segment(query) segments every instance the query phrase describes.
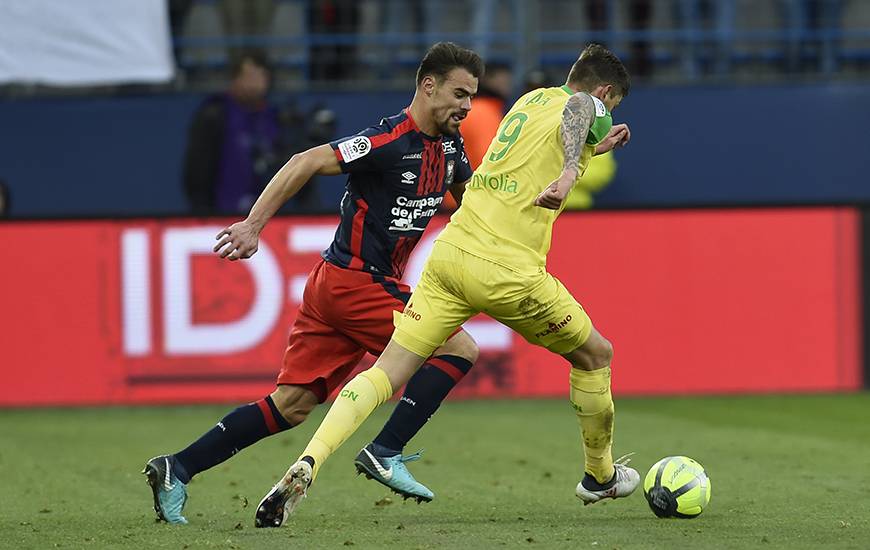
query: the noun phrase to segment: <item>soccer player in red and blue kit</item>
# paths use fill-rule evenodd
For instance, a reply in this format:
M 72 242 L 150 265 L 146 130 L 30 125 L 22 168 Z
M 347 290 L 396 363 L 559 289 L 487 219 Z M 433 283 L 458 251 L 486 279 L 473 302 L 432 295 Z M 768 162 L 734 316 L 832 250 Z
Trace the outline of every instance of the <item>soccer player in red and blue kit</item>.
M 254 204 L 247 218 L 222 230 L 214 251 L 228 260 L 248 259 L 256 252 L 260 232 L 274 213 L 314 175 L 350 174 L 341 204 L 341 220 L 333 241 L 310 273 L 273 393 L 263 399 L 235 409 L 192 444 L 178 453 L 152 458 L 143 470 L 151 487 L 157 517 L 170 523 L 188 523 L 182 514 L 187 498 L 186 484 L 196 474 L 217 465 L 257 441 L 300 424 L 313 408 L 342 384 L 366 352 L 379 356 L 393 333 L 394 312 L 402 312 L 411 290 L 399 280 L 410 254 L 449 189 L 458 202 L 472 174 L 458 129 L 470 107 L 484 66 L 478 54 L 451 43 L 438 43 L 428 50 L 417 71 L 415 96 L 408 108 L 353 136 L 315 147 L 293 157 L 277 173 Z M 423 368 L 412 378 L 388 422 L 373 442 L 362 449 L 355 462 L 358 469 L 404 496 L 428 502 L 434 493 L 414 479 L 404 464 L 420 455 L 402 455 L 405 444 L 419 431 L 455 384 L 470 370 L 479 350 L 469 335 L 460 329 L 432 354 Z M 286 504 L 289 511 L 303 495 L 294 495 Z

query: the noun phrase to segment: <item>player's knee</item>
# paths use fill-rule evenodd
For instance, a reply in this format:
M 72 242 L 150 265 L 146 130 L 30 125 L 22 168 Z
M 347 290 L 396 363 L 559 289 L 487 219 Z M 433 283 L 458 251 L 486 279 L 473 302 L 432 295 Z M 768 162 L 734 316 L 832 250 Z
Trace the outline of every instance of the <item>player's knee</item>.
M 585 344 L 571 353 L 564 356 L 575 368 L 588 371 L 596 370 L 610 366 L 613 356 L 613 347 L 610 342 L 598 334 L 594 334 Z
M 282 411 L 282 415 L 287 422 L 292 426 L 297 426 L 306 420 L 312 409 L 313 408 L 296 408 L 286 411 Z
M 294 426 L 302 423 L 317 404 L 317 398 L 311 391 L 297 386 L 287 385 L 281 385 L 272 394 L 272 399 L 281 415 L 287 422 Z
M 480 351 L 478 346 L 474 340 L 469 337 L 467 342 L 464 346 L 461 351 L 458 355 L 469 361 L 473 365 L 477 360 L 479 356 Z
M 279 407 L 279 410 L 282 416 L 287 422 L 293 426 L 296 426 L 303 423 L 315 406 L 298 400 L 290 403 L 285 403 L 284 407 Z
M 433 354 L 436 355 L 454 355 L 467 360 L 472 364 L 476 362 L 479 356 L 480 351 L 478 346 L 471 336 L 464 331 L 461 331 L 450 339 Z
M 603 368 L 611 365 L 614 353 L 613 347 L 610 341 L 602 337 L 599 344 L 596 347 L 594 354 L 594 359 L 597 365 L 597 368 Z

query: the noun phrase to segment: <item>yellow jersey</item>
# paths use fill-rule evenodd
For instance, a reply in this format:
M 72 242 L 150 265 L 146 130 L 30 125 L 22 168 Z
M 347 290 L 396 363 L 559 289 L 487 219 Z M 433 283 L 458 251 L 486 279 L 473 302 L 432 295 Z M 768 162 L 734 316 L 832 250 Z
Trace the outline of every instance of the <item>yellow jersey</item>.
M 520 273 L 535 273 L 544 266 L 551 243 L 552 227 L 565 204 L 557 211 L 534 206 L 535 198 L 561 174 L 565 162 L 561 134 L 561 125 L 565 103 L 574 92 L 566 86 L 534 90 L 522 96 L 505 116 L 483 159 L 465 190 L 460 208 L 453 214 L 448 225 L 436 239 Z M 581 153 L 578 178 L 583 174 L 595 150 L 595 144 L 605 137 L 611 126 L 610 116 L 601 101 L 593 97 L 596 109 L 596 119 Z

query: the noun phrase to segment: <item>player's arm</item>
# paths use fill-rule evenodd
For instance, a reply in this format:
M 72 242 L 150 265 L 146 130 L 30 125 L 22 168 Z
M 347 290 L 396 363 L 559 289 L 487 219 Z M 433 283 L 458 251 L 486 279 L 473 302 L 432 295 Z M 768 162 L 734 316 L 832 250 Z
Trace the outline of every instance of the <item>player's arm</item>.
M 628 144 L 631 138 L 630 130 L 627 124 L 623 123 L 612 126 L 606 137 L 601 142 L 596 145 L 595 155 L 599 155 L 605 153 L 614 149 L 623 147 Z
M 576 93 L 569 98 L 563 110 L 560 132 L 564 156 L 564 162 L 561 175 L 537 196 L 535 205 L 545 208 L 557 210 L 571 190 L 579 172 L 579 163 L 582 149 L 591 125 L 595 117 L 595 106 L 591 97 L 585 93 Z
M 341 173 L 339 162 L 330 144 L 324 144 L 294 155 L 273 177 L 254 204 L 245 220 L 235 223 L 221 231 L 216 237 L 219 241 L 213 250 L 223 258 L 234 260 L 249 258 L 257 251 L 259 234 L 268 221 L 287 200 L 293 196 L 315 175 L 336 175 Z
M 457 205 L 457 207 L 461 205 L 463 196 L 466 186 L 470 183 L 471 179 L 470 178 L 464 181 L 455 183 L 450 187 L 450 191 Z

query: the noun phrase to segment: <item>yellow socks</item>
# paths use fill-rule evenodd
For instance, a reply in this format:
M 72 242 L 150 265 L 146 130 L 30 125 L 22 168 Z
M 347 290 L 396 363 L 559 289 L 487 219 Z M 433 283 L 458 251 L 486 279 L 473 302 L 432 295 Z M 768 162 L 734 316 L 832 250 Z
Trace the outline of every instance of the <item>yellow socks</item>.
M 319 427 L 301 456 L 311 456 L 315 461 L 313 473 L 316 477 L 319 468 L 334 451 L 351 436 L 368 416 L 379 406 L 392 396 L 393 391 L 386 373 L 379 368 L 373 367 L 360 373 L 344 386 Z
M 570 400 L 576 412 L 583 436 L 585 456 L 585 470 L 600 483 L 605 483 L 612 478 L 614 471 L 611 450 L 614 410 L 610 387 L 611 369 L 607 367 L 589 372 L 572 367 L 570 375 Z

